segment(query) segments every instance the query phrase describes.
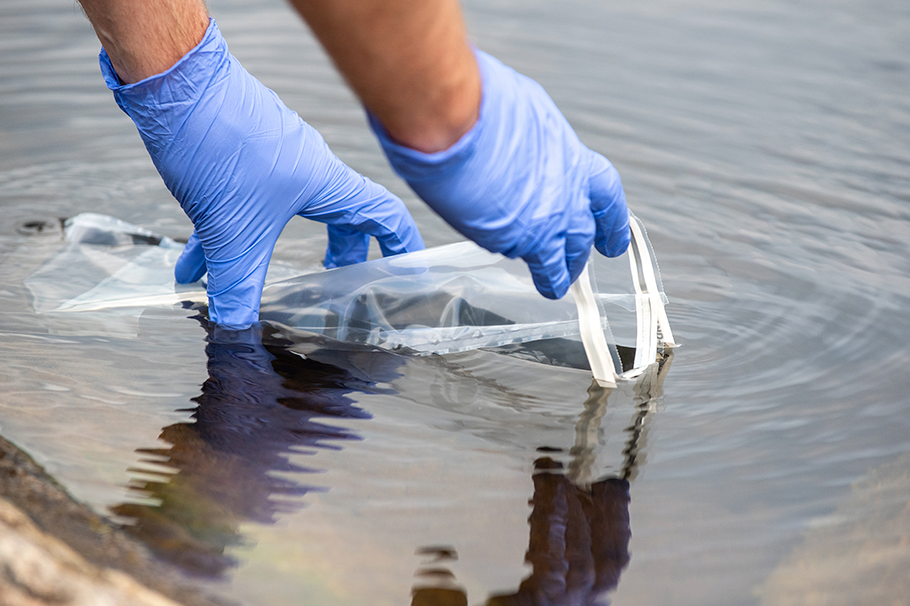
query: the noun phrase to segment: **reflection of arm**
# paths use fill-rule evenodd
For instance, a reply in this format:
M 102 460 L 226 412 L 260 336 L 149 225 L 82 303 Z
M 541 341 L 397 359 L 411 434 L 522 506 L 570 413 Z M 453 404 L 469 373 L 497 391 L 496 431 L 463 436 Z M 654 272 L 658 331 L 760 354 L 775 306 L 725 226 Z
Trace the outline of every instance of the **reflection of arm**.
M 609 478 L 598 482 L 591 486 L 590 498 L 583 501 L 591 529 L 591 547 L 594 566 L 594 577 L 595 582 L 592 593 L 598 595 L 616 588 L 622 571 L 629 562 L 630 558 L 628 547 L 631 536 L 629 512 L 629 481 L 617 478 Z
M 440 151 L 449 147 L 471 128 L 479 114 L 481 88 L 479 70 L 468 41 L 459 0 L 290 0 L 313 30 L 351 86 L 367 107 L 379 120 L 392 137 L 406 146 L 426 152 Z
M 600 603 L 606 593 L 616 588 L 622 571 L 629 562 L 628 544 L 631 536 L 629 520 L 629 484 L 625 480 L 610 478 L 596 482 L 588 489 L 577 487 L 561 473 L 544 472 L 534 475 L 533 509 L 529 521 L 531 528 L 526 560 L 532 565 L 532 574 L 522 582 L 517 592 L 511 595 L 495 596 L 488 601 L 487 606 L 504 606 L 532 604 L 536 606 L 561 606 L 571 604 Z

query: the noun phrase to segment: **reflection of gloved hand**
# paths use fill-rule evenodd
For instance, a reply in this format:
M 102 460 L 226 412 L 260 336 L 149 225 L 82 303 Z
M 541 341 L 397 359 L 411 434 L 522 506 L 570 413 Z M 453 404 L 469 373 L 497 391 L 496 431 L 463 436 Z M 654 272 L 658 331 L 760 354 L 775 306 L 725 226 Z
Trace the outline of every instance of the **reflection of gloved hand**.
M 211 22 L 201 43 L 165 72 L 132 85 L 121 85 L 104 50 L 101 55 L 102 72 L 120 107 L 134 120 L 152 158 L 167 186 L 197 228 L 176 270 L 177 281 L 194 281 L 207 267 L 210 318 L 223 325 L 244 326 L 257 321 L 262 286 L 275 242 L 285 225 L 295 213 L 330 225 L 326 265 L 332 267 L 365 260 L 369 235 L 377 238 L 384 255 L 423 249 L 423 243 L 413 221 L 400 199 L 350 169 L 331 153 L 321 136 L 289 109 L 273 93 L 243 69 L 230 52 L 215 23 Z
M 428 155 L 396 144 L 373 116 L 370 122 L 394 168 L 430 206 L 461 233 L 491 251 L 526 260 L 538 289 L 545 297 L 560 298 L 583 269 L 593 243 L 599 252 L 610 257 L 624 253 L 630 240 L 629 217 L 619 174 L 608 160 L 585 147 L 541 86 L 482 52 L 476 51 L 482 79 L 483 95 L 479 119 L 472 129 L 448 150 Z
M 370 384 L 343 369 L 296 354 L 285 337 L 259 323 L 238 332 L 202 320 L 202 326 L 209 332 L 206 345 L 209 378 L 202 384 L 202 393 L 193 399 L 196 405 L 190 420 L 165 427 L 159 437 L 170 448 L 140 449 L 144 463 L 161 464 L 172 470 L 152 477 L 134 476 L 130 490 L 155 504 L 128 502 L 111 509 L 119 516 L 132 519 L 127 531 L 143 540 L 156 554 L 192 573 L 216 577 L 237 564 L 228 547 L 243 542 L 242 525 L 247 520 L 262 524 L 273 524 L 276 518 L 304 506 L 302 498 L 315 487 L 302 476 L 319 470 L 290 461 L 289 452 L 314 454 L 324 448 L 341 449 L 344 440 L 359 439 L 355 430 L 332 422 L 331 418 L 368 419 L 371 415 L 356 406 L 350 393 L 371 389 Z

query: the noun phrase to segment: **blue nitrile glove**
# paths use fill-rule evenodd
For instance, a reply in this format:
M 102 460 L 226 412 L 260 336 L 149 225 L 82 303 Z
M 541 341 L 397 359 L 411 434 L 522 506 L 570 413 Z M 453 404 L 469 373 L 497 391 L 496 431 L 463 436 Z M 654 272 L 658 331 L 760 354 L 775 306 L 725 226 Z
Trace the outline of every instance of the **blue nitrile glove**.
M 102 73 L 119 106 L 132 118 L 163 180 L 194 224 L 195 232 L 176 267 L 175 275 L 179 282 L 195 281 L 208 269 L 209 318 L 222 325 L 242 327 L 257 321 L 261 292 L 273 246 L 286 223 L 296 214 L 328 224 L 329 240 L 325 263 L 328 268 L 365 260 L 370 236 L 376 237 L 384 255 L 423 249 L 422 239 L 404 204 L 384 188 L 359 175 L 334 156 L 320 135 L 280 101 L 276 94 L 250 75 L 230 53 L 213 20 L 201 42 L 166 72 L 131 85 L 122 86 L 105 52 L 101 52 Z
M 561 298 L 585 266 L 592 243 L 605 256 L 618 256 L 625 251 L 630 240 L 629 215 L 619 174 L 608 160 L 584 146 L 550 97 L 538 83 L 518 73 L 482 51 L 474 51 L 481 71 L 483 95 L 479 119 L 472 129 L 446 151 L 427 154 L 394 143 L 374 116 L 369 119 L 394 169 L 438 213 L 457 230 L 486 249 L 526 260 L 538 290 L 548 298 Z

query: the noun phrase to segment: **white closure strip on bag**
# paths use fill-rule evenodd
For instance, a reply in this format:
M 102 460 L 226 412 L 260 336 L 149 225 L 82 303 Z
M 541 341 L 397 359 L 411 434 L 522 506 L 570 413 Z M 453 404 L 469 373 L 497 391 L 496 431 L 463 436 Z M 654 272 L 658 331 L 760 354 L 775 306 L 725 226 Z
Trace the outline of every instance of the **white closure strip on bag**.
M 646 291 L 647 287 L 642 287 L 639 261 L 638 257 L 641 249 L 641 240 L 633 231 L 633 240 L 630 244 L 628 252 L 631 270 L 632 280 L 635 291 L 637 326 L 635 355 L 632 369 L 624 374 L 629 377 L 634 377 L 641 373 L 644 368 L 656 361 L 657 351 L 657 337 L 656 322 L 657 318 L 652 305 L 652 299 Z M 629 223 L 635 225 L 634 220 Z
M 633 217 L 630 223 L 632 234 L 637 243 L 637 248 L 641 262 L 641 268 L 651 305 L 651 311 L 655 316 L 656 322 L 660 327 L 664 346 L 671 347 L 675 345 L 664 305 L 661 297 L 653 267 L 653 263 L 649 253 L 647 240 L 637 219 Z M 633 281 L 638 284 L 638 272 L 633 266 Z
M 630 224 L 632 239 L 629 252 L 632 279 L 636 294 L 637 325 L 636 350 L 633 368 L 621 376 L 632 378 L 639 375 L 649 365 L 657 361 L 657 349 L 659 345 L 669 348 L 675 346 L 648 247 L 648 243 L 640 222 L 633 216 Z
M 646 237 L 638 219 L 633 216 L 630 221 L 632 240 L 628 252 L 635 295 L 637 323 L 636 350 L 632 369 L 624 373 L 614 366 L 603 331 L 604 322 L 592 288 L 588 264 L 571 288 L 578 310 L 580 335 L 595 379 L 602 387 L 615 387 L 618 377 L 632 378 L 640 375 L 657 360 L 659 344 L 669 349 L 675 346 L 656 276 Z
M 610 354 L 604 332 L 600 309 L 592 288 L 587 262 L 581 274 L 571 286 L 571 290 L 577 306 L 579 322 L 579 329 L 583 344 L 594 378 L 601 387 L 616 387 L 617 373 Z

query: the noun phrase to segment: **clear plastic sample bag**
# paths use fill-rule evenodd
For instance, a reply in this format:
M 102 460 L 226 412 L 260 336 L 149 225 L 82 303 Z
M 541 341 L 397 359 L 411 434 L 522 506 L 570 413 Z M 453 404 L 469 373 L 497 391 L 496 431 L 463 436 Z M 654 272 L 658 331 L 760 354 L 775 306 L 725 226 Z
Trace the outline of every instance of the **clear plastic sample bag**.
M 633 239 L 627 254 L 610 260 L 593 253 L 589 265 L 564 299 L 554 301 L 543 298 L 536 290 L 525 262 L 493 254 L 468 241 L 267 284 L 263 293 L 260 317 L 339 340 L 378 346 L 385 349 L 423 354 L 440 354 L 555 339 L 582 341 L 592 370 L 599 381 L 608 385 L 618 376 L 635 376 L 657 359 L 660 350 L 675 346 L 664 308 L 666 302 L 657 267 L 644 227 L 636 217 L 632 221 Z M 635 349 L 635 359 L 625 374 L 606 312 L 622 317 L 622 326 Z
M 593 375 L 604 385 L 614 384 L 616 378 L 636 376 L 657 360 L 663 349 L 675 346 L 664 308 L 666 301 L 654 256 L 641 221 L 632 217 L 632 242 L 627 253 L 611 260 L 593 252 L 587 268 L 563 300 L 547 300 L 537 292 L 524 262 L 488 252 L 468 241 L 326 271 L 272 265 L 262 296 L 260 318 L 335 339 L 418 355 L 450 353 L 480 348 L 500 348 L 536 342 L 574 342 L 583 344 Z M 26 280 L 38 313 L 111 312 L 140 311 L 148 307 L 206 299 L 200 284 L 185 286 L 174 284 L 173 268 L 181 246 L 171 240 L 110 217 L 85 212 L 64 223 L 65 247 Z M 617 344 L 635 353 L 624 365 Z M 611 322 L 621 339 L 615 340 Z

